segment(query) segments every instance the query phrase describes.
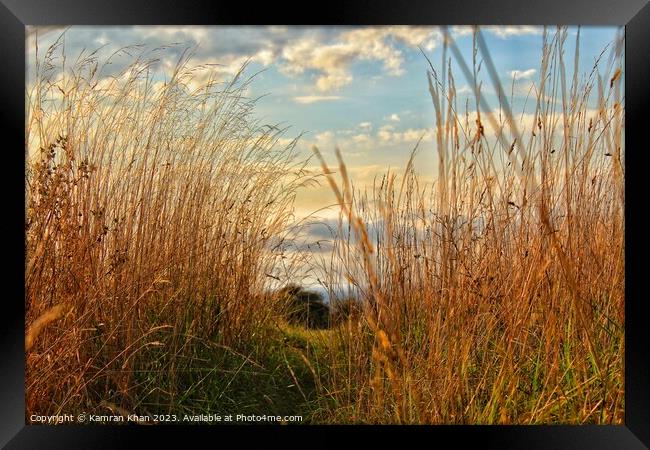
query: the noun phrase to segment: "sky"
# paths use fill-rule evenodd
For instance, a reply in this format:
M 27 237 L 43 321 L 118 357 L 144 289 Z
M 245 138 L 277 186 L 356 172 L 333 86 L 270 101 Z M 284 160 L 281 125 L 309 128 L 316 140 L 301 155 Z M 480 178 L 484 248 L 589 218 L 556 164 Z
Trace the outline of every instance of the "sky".
M 352 178 L 360 186 L 369 185 L 376 174 L 404 167 L 416 143 L 422 138 L 415 164 L 416 170 L 425 179 L 434 179 L 436 171 L 436 155 L 432 130 L 435 115 L 427 83 L 428 58 L 439 73 L 442 65 L 442 34 L 439 27 L 390 26 L 375 27 L 315 26 L 141 26 L 115 27 L 71 26 L 65 33 L 66 54 L 74 56 L 84 49 L 91 50 L 101 47 L 105 56 L 122 47 L 138 44 L 151 48 L 172 44 L 163 54 L 162 63 L 165 70 L 171 69 L 183 50 L 189 47 L 194 49 L 193 64 L 217 64 L 214 69 L 225 79 L 230 79 L 247 60 L 246 74 L 255 76 L 247 92 L 248 97 L 257 98 L 256 116 L 261 122 L 289 126 L 284 143 L 303 133 L 297 146 L 303 156 L 310 156 L 313 144 L 320 149 L 329 163 L 334 164 L 334 148 L 339 147 Z M 510 95 L 511 88 L 513 111 L 522 112 L 533 106 L 526 99 L 532 83 L 539 83 L 543 28 L 530 26 L 497 26 L 481 28 L 502 84 Z M 603 50 L 615 40 L 618 27 L 580 27 L 579 73 L 588 73 Z M 300 193 L 296 203 L 297 216 L 304 216 L 335 201 L 327 184 Z M 39 48 L 44 49 L 62 34 L 63 28 L 38 28 L 28 27 L 27 64 L 28 81 L 34 65 L 34 42 L 37 36 Z M 469 62 L 472 57 L 472 27 L 453 26 L 449 29 L 460 51 Z M 473 95 L 457 66 L 452 60 L 459 103 Z M 577 27 L 569 27 L 566 45 L 567 70 L 572 73 Z M 493 109 L 498 107 L 498 98 L 487 79 L 482 91 Z M 336 207 L 319 214 L 332 218 L 337 212 Z M 116 60 L 114 70 L 129 62 Z
M 333 149 L 339 146 L 352 175 L 361 184 L 368 183 L 375 174 L 386 169 L 403 167 L 418 140 L 423 137 L 416 166 L 424 176 L 435 173 L 435 150 L 430 130 L 434 123 L 434 112 L 427 84 L 428 57 L 439 70 L 442 57 L 442 35 L 439 27 L 385 26 L 380 27 L 308 26 L 183 26 L 122 26 L 116 27 L 74 26 L 68 28 L 65 37 L 66 54 L 71 55 L 101 47 L 106 55 L 121 47 L 138 44 L 153 48 L 174 43 L 164 54 L 164 65 L 170 69 L 186 47 L 196 47 L 192 62 L 218 64 L 217 69 L 225 79 L 231 77 L 248 60 L 247 73 L 255 76 L 248 93 L 251 98 L 261 97 L 257 103 L 256 114 L 263 123 L 289 125 L 286 141 L 304 132 L 298 145 L 303 155 L 310 155 L 312 145 L 316 145 L 333 164 Z M 510 87 L 515 76 L 514 111 L 522 111 L 531 83 L 538 83 L 543 28 L 530 26 L 499 26 L 482 28 L 503 86 Z M 581 27 L 580 68 L 588 72 L 600 53 L 616 36 L 617 27 Z M 29 28 L 28 75 L 34 60 L 34 40 L 37 35 L 41 50 L 61 35 L 62 28 Z M 450 31 L 464 57 L 471 61 L 472 35 L 470 27 L 454 26 Z M 303 215 L 330 197 L 325 190 L 310 192 L 299 199 L 298 208 Z M 470 98 L 471 92 L 463 75 L 456 73 L 456 83 L 459 99 Z M 566 54 L 572 55 L 577 27 L 570 27 Z M 494 90 L 487 85 L 482 89 L 491 105 L 498 104 Z

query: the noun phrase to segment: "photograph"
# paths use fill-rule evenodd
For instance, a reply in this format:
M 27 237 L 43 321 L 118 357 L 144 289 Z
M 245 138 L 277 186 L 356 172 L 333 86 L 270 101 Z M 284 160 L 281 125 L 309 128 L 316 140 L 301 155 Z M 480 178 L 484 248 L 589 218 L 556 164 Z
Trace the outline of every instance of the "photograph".
M 25 425 L 626 425 L 626 293 L 626 31 L 623 25 L 449 25 L 29 25 L 25 26 L 24 152 Z

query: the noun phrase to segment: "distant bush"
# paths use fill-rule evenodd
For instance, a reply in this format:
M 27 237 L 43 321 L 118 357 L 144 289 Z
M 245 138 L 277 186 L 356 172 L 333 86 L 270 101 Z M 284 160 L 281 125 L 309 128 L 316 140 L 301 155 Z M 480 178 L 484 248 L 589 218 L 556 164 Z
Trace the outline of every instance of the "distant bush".
M 287 319 L 290 323 L 303 326 L 309 328 L 319 329 L 328 328 L 330 324 L 330 308 L 324 301 L 322 294 L 317 292 L 305 289 L 299 285 L 291 284 L 278 291 L 279 295 L 287 300 Z

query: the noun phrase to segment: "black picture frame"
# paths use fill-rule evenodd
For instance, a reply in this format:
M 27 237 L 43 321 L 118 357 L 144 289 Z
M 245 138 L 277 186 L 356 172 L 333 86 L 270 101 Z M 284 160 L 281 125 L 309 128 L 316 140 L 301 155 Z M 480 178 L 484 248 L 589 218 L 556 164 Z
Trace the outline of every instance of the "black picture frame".
M 10 184 L 4 202 L 11 205 L 1 223 L 4 241 L 9 244 L 9 263 L 5 271 L 11 290 L 5 290 L 0 337 L 0 444 L 9 448 L 113 448 L 126 446 L 132 438 L 146 439 L 148 447 L 175 442 L 179 445 L 198 445 L 199 434 L 209 434 L 213 444 L 226 445 L 224 433 L 237 438 L 238 446 L 255 434 L 247 430 L 262 431 L 275 436 L 286 430 L 295 431 L 297 427 L 195 427 L 188 433 L 186 427 L 42 426 L 25 424 L 25 402 L 24 305 L 19 295 L 24 292 L 24 246 L 18 235 L 24 232 L 24 193 L 24 171 L 24 153 L 17 151 L 24 139 L 25 25 L 84 25 L 291 24 L 399 24 L 440 25 L 445 24 L 622 25 L 626 27 L 625 77 L 626 139 L 626 282 L 625 426 L 443 426 L 421 427 L 300 427 L 301 434 L 315 434 L 302 445 L 311 445 L 316 437 L 320 443 L 332 439 L 348 439 L 332 431 L 344 432 L 349 436 L 384 438 L 387 432 L 426 434 L 424 442 L 437 446 L 441 439 L 496 448 L 533 448 L 637 449 L 650 447 L 650 340 L 646 324 L 643 262 L 648 249 L 643 212 L 647 202 L 643 194 L 643 157 L 648 150 L 648 131 L 646 109 L 650 102 L 650 12 L 648 0 L 614 0 L 541 1 L 537 0 L 441 1 L 413 0 L 409 2 L 382 0 L 333 1 L 300 5 L 274 2 L 257 3 L 224 1 L 132 0 L 99 1 L 95 0 L 0 0 L 0 60 L 1 120 L 6 168 L 3 178 Z

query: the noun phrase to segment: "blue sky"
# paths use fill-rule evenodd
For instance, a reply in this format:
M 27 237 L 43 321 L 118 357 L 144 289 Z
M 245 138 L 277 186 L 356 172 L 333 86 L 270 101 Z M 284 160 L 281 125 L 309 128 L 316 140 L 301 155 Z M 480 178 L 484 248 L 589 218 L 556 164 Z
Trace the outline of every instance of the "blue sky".
M 435 175 L 435 150 L 430 131 L 434 124 L 434 111 L 428 89 L 426 73 L 428 64 L 420 49 L 429 57 L 437 71 L 441 69 L 442 37 L 439 27 L 390 26 L 386 27 L 292 26 L 242 27 L 154 27 L 150 26 L 116 27 L 73 26 L 67 29 L 65 37 L 66 54 L 73 57 L 84 48 L 91 50 L 103 46 L 103 54 L 108 55 L 118 48 L 141 43 L 149 48 L 175 43 L 162 54 L 163 68 L 171 67 L 182 51 L 189 46 L 196 46 L 192 63 L 219 63 L 216 69 L 225 80 L 231 77 L 245 61 L 249 60 L 248 74 L 258 73 L 247 92 L 250 97 L 261 97 L 257 104 L 256 115 L 265 123 L 290 125 L 286 140 L 305 132 L 298 145 L 304 155 L 311 155 L 311 145 L 317 145 L 332 163 L 335 145 L 340 147 L 352 175 L 360 185 L 368 184 L 374 175 L 387 169 L 403 167 L 418 139 L 423 136 L 416 167 L 426 179 Z M 527 26 L 481 28 L 503 86 L 509 94 L 516 74 L 513 111 L 522 113 L 530 83 L 539 83 L 543 28 Z M 581 27 L 579 73 L 588 73 L 602 50 L 615 39 L 618 28 Z M 61 34 L 62 29 L 29 28 L 28 74 L 33 67 L 35 38 L 38 34 L 39 48 L 44 49 Z M 299 198 L 298 207 L 304 214 L 333 199 L 325 188 L 321 191 L 311 190 Z M 470 27 L 451 27 L 450 31 L 466 60 L 472 61 L 472 35 Z M 459 99 L 471 98 L 471 93 L 456 63 L 452 62 Z M 566 45 L 567 71 L 572 72 L 576 27 L 569 27 Z M 486 77 L 483 91 L 492 108 L 499 106 L 496 96 Z M 116 59 L 114 70 L 129 61 Z M 551 35 L 556 27 L 548 27 Z

